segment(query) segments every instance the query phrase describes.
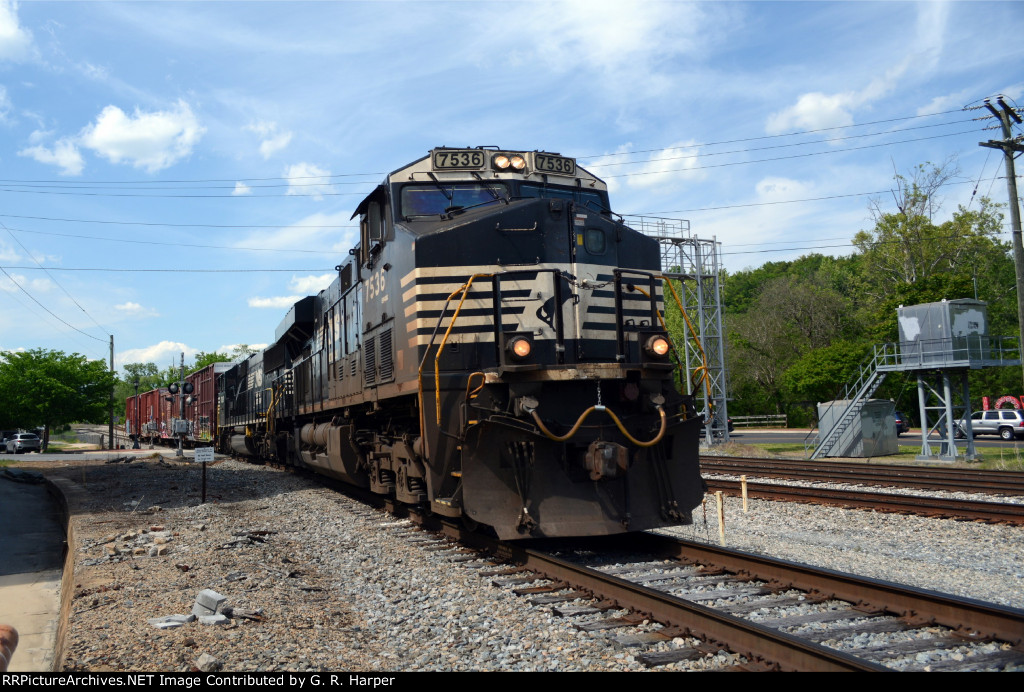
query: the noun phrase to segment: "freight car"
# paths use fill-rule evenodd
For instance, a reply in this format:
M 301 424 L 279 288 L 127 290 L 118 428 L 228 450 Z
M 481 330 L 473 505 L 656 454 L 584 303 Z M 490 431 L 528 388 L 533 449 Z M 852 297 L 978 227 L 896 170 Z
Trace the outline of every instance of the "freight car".
M 223 451 L 304 467 L 474 525 L 487 524 L 502 538 L 601 535 L 687 523 L 706 490 L 697 465 L 701 423 L 690 396 L 676 391 L 672 347 L 664 322 L 659 245 L 611 213 L 606 184 L 567 156 L 537 151 L 511 151 L 482 148 L 439 148 L 388 175 L 356 208 L 361 235 L 327 290 L 296 302 L 277 329 L 274 344 L 223 373 L 218 390 L 218 446 Z
M 171 393 L 167 388 L 160 388 L 127 397 L 125 409 L 125 435 L 130 439 L 151 444 L 177 444 L 177 439 L 174 434 L 175 420 L 185 420 L 182 434 L 185 445 L 191 447 L 197 444 L 210 443 L 214 440 L 216 425 L 217 376 L 232 367 L 230 363 L 213 363 L 185 377 L 185 382 L 189 384 L 190 394 L 186 397 L 185 416 L 181 417 L 179 400 L 170 401 Z

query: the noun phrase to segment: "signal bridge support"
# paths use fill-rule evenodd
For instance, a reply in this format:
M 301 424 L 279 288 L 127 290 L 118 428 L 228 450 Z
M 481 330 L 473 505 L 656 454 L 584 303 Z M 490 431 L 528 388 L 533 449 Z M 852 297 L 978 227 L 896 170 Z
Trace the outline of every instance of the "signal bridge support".
M 683 359 L 686 373 L 699 373 L 682 385 L 686 392 L 694 395 L 705 422 L 705 443 L 729 440 L 727 401 L 727 378 L 719 280 L 721 265 L 721 244 L 715 239 L 702 239 L 691 235 L 689 220 L 628 216 L 624 220 L 631 227 L 659 241 L 661 252 L 663 276 L 677 284 L 686 322 Z M 676 301 L 667 294 L 664 298 L 667 312 Z

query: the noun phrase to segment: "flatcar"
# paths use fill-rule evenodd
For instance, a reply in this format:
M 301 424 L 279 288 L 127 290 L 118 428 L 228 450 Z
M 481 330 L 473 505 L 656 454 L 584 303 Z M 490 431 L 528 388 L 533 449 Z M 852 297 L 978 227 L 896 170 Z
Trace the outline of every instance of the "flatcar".
M 327 289 L 297 301 L 278 327 L 273 344 L 219 376 L 217 445 L 224 451 L 304 467 L 471 524 L 488 525 L 501 539 L 603 535 L 688 523 L 706 488 L 698 469 L 698 444 L 702 423 L 690 396 L 677 391 L 672 346 L 664 321 L 659 243 L 624 224 L 611 210 L 606 184 L 571 158 L 541 151 L 441 147 L 391 173 L 356 207 L 361 236 Z

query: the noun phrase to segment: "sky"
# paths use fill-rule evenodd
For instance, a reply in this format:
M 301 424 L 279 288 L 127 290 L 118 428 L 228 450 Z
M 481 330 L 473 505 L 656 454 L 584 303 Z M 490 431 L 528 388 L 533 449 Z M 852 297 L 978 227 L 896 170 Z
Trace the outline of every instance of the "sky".
M 560 152 L 609 182 L 613 210 L 621 214 L 687 219 L 693 236 L 720 241 L 724 267 L 732 271 L 810 254 L 848 255 L 855 232 L 872 228 L 870 203 L 892 204 L 893 175 L 954 158 L 960 174 L 943 192 L 942 217 L 982 195 L 1006 202 L 1001 154 L 977 143 L 1002 137 L 980 104 L 998 93 L 1024 106 L 1024 2 L 574 2 L 16 2 L 0 0 L 0 351 L 43 348 L 107 359 L 113 334 L 116 364 L 154 361 L 161 369 L 198 353 L 268 343 L 291 303 L 326 286 L 356 238 L 352 210 L 385 175 L 441 146 L 480 146 Z

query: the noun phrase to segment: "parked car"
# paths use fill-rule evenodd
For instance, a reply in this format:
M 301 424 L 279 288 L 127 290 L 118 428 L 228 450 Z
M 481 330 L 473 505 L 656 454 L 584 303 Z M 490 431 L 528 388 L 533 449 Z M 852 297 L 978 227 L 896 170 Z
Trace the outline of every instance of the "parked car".
M 1024 437 L 1024 412 L 1016 409 L 1002 409 L 1000 410 L 978 411 L 971 416 L 971 427 L 974 435 L 985 434 L 998 434 L 1003 440 L 1012 440 L 1018 437 Z M 962 417 L 957 423 L 954 433 L 956 437 L 961 438 L 966 437 L 966 420 Z
M 896 410 L 894 413 L 897 437 L 903 433 L 909 432 L 910 428 L 909 422 L 906 416 L 902 413 Z
M 41 447 L 40 439 L 35 433 L 18 433 L 9 438 L 6 443 L 5 449 L 6 453 L 18 454 L 29 451 L 40 451 Z

